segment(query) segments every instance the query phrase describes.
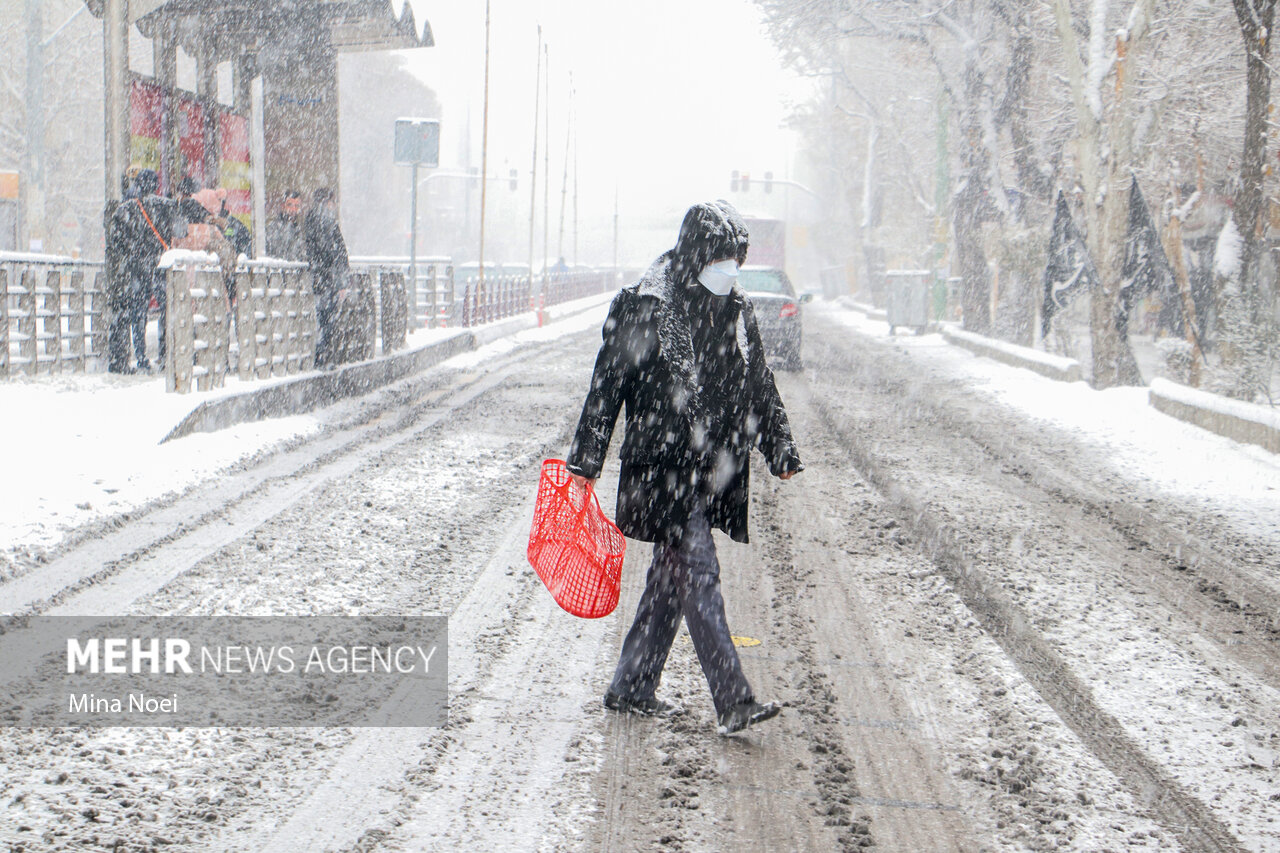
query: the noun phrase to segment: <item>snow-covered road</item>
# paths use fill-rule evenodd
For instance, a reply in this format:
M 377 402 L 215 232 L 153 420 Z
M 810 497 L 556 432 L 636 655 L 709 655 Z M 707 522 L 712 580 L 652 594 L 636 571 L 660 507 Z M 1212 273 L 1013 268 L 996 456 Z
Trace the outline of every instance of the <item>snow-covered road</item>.
M 687 709 L 671 721 L 619 718 L 598 704 L 647 565 L 648 546 L 630 543 L 619 612 L 595 623 L 572 619 L 552 605 L 522 556 L 540 459 L 564 454 L 597 346 L 599 314 L 564 329 L 457 358 L 375 395 L 277 453 L 250 462 L 63 549 L 0 583 L 0 612 L 296 614 L 395 610 L 450 613 L 450 725 L 440 729 L 0 729 L 0 843 L 21 850 L 772 850 L 1277 849 L 1280 836 L 1280 464 L 1271 456 L 1162 418 L 1136 425 L 1131 401 L 978 360 L 931 337 L 890 340 L 880 325 L 821 303 L 806 315 L 807 370 L 778 378 L 808 470 L 786 484 L 755 471 L 751 546 L 718 537 L 730 624 L 744 638 L 743 663 L 758 695 L 787 703 L 783 716 L 740 737 L 720 739 L 687 634 L 677 638 L 662 691 Z M 601 480 L 604 505 L 612 498 L 613 462 Z

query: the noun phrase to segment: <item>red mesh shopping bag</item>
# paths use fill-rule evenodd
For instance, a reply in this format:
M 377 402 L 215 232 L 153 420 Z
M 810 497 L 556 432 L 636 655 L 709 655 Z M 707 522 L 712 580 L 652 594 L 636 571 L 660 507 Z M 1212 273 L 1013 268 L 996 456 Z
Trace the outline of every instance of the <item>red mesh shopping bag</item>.
M 625 551 L 625 539 L 617 526 L 604 515 L 593 488 L 582 489 L 573 483 L 562 459 L 546 459 L 542 465 L 527 554 L 529 561 L 558 604 L 569 613 L 584 618 L 599 618 L 613 612 L 619 600 L 621 569 Z

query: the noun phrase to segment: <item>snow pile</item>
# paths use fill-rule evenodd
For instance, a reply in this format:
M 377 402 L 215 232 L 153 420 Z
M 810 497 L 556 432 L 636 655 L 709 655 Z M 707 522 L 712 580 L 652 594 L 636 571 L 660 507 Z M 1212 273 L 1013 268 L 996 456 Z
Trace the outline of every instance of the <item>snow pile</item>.
M 1078 361 L 964 331 L 951 326 L 943 326 L 943 335 L 949 342 L 957 344 L 978 354 L 991 357 L 1017 367 L 1024 367 L 1060 381 L 1080 381 L 1082 374 L 1081 367 Z
M 1228 217 L 1219 235 L 1216 245 L 1214 257 L 1214 272 L 1216 276 L 1226 279 L 1234 279 L 1238 274 L 1240 270 L 1243 241 L 1232 218 Z
M 1264 426 L 1280 432 L 1280 410 L 1270 407 L 1232 399 L 1158 378 L 1153 380 L 1150 386 L 1151 393 L 1180 403 Z
M 140 507 L 158 497 L 185 488 L 262 449 L 318 429 L 314 418 L 301 416 L 244 425 L 213 434 L 201 434 L 160 446 L 159 442 L 198 400 L 165 392 L 164 383 L 150 377 L 103 374 L 82 374 L 56 377 L 18 378 L 0 384 L 0 408 L 8 413 L 0 437 L 7 449 L 5 487 L 0 493 L 0 578 L 7 574 L 5 563 L 13 551 L 38 551 L 52 546 L 71 528 Z

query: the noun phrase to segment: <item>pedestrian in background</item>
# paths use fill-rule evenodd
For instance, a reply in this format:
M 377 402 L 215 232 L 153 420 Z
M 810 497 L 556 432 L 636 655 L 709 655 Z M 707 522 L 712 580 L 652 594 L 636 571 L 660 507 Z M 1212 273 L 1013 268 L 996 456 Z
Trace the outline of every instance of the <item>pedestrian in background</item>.
M 157 195 L 159 180 L 155 170 L 141 169 L 132 183 L 129 196 L 116 207 L 108 223 L 107 256 L 108 304 L 111 314 L 108 330 L 108 371 L 116 373 L 131 373 L 135 370 L 129 366 L 130 337 L 138 370 L 150 371 L 151 366 L 146 349 L 146 320 L 160 255 L 171 247 L 177 221 L 176 202 Z M 165 357 L 162 326 L 159 358 L 162 364 Z
M 337 330 L 335 324 L 339 304 L 346 296 L 349 271 L 348 251 L 337 219 L 336 202 L 332 191 L 327 187 L 320 187 L 313 192 L 313 203 L 305 218 L 304 229 L 306 256 L 311 267 L 313 292 L 315 296 L 318 333 L 316 352 L 317 367 L 328 368 L 336 366 L 339 351 Z
M 223 234 L 233 248 L 237 255 L 252 258 L 253 254 L 252 241 L 252 232 L 242 221 L 231 213 L 227 205 L 228 189 L 220 187 L 216 191 L 220 204 L 218 216 L 225 224 L 223 228 Z
M 303 232 L 302 213 L 303 202 L 300 191 L 290 189 L 286 194 L 280 209 L 272 220 L 268 223 L 266 233 L 266 249 L 268 257 L 292 261 L 306 261 L 306 246 Z
M 626 536 L 655 544 L 645 587 L 603 704 L 611 710 L 661 716 L 678 710 L 655 693 L 682 616 L 685 621 L 711 692 L 720 733 L 729 734 L 777 715 L 779 705 L 759 703 L 746 679 L 727 624 L 712 529 L 721 529 L 737 542 L 747 542 L 749 451 L 758 446 L 772 474 L 786 480 L 803 468 L 764 351 L 751 304 L 735 280 L 748 251 L 749 233 L 739 213 L 725 201 L 693 205 L 683 220 L 675 247 L 657 259 L 637 284 L 621 289 L 611 305 L 588 393 L 566 464 L 574 480 L 583 488 L 599 476 L 619 411 L 626 406 L 626 431 L 621 448 L 616 522 Z

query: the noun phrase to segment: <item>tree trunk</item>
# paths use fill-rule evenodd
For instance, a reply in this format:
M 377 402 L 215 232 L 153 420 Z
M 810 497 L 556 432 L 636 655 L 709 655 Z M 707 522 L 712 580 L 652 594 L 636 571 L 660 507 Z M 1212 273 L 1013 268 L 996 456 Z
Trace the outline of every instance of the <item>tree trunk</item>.
M 1240 239 L 1240 255 L 1235 276 L 1215 276 L 1218 321 L 1217 326 L 1221 369 L 1215 385 L 1217 390 L 1234 397 L 1249 400 L 1266 389 L 1269 367 L 1269 323 L 1264 311 L 1259 270 L 1260 234 L 1263 225 L 1265 164 L 1271 82 L 1268 61 L 1276 0 L 1233 0 L 1246 50 L 1246 114 L 1240 186 L 1235 198 L 1232 218 Z
M 1087 242 L 1099 274 L 1100 287 L 1091 294 L 1090 329 L 1094 388 L 1102 389 L 1125 385 L 1143 385 L 1142 377 L 1127 338 L 1121 334 L 1118 321 L 1121 309 L 1121 289 L 1128 206 L 1127 175 L 1120 174 L 1113 158 L 1106 166 L 1107 191 L 1091 225 Z
M 986 255 L 982 245 L 982 223 L 992 217 L 988 192 L 1003 192 L 1003 187 L 990 187 L 990 153 L 987 149 L 980 117 L 980 100 L 983 96 L 984 82 L 975 58 L 966 61 L 964 84 L 964 103 L 960 105 L 960 119 L 963 141 L 961 154 L 962 174 L 954 205 L 953 218 L 957 264 L 962 281 L 961 304 L 963 314 L 962 325 L 965 330 L 982 335 L 989 334 L 991 329 L 990 304 L 990 275 Z

